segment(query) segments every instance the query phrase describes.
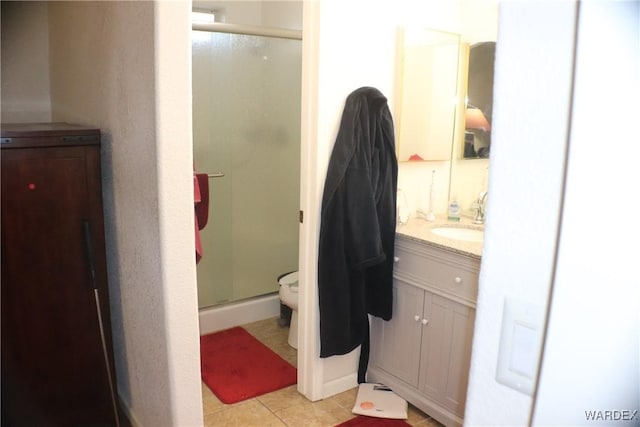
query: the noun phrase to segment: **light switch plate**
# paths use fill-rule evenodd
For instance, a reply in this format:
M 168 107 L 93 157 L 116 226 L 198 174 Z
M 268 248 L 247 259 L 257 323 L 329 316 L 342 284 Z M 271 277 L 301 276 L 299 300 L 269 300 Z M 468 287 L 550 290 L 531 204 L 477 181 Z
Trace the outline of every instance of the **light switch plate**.
M 496 376 L 496 380 L 500 383 L 528 395 L 532 395 L 539 363 L 542 338 L 543 310 L 529 302 L 507 297 L 504 304 L 501 336 L 500 343 Z

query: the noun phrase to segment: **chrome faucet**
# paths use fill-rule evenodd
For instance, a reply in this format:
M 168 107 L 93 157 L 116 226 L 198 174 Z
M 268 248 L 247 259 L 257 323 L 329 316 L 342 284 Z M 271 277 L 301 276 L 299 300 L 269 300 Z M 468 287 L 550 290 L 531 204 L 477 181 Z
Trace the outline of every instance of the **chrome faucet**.
M 473 221 L 474 224 L 484 224 L 485 218 L 485 209 L 486 199 L 488 195 L 488 191 L 481 191 L 476 202 L 476 213 L 475 217 Z

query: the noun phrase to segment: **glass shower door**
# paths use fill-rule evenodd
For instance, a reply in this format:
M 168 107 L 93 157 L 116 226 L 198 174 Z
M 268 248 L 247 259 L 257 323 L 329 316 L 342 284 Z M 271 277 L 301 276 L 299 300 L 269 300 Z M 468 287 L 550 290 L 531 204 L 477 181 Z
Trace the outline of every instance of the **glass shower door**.
M 204 255 L 197 268 L 199 304 L 200 308 L 278 292 L 277 275 L 298 269 L 298 230 L 299 192 L 301 41 L 266 37 L 193 31 L 193 109 L 194 161 L 197 172 L 223 173 L 225 177 L 209 178 L 210 198 L 209 222 L 201 233 Z

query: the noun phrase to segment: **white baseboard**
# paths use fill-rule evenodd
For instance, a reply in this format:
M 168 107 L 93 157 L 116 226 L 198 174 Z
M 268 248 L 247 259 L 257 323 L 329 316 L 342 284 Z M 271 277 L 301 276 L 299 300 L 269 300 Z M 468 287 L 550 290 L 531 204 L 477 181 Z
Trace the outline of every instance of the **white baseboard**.
M 231 303 L 219 306 L 201 309 L 199 312 L 200 335 L 203 335 L 248 323 L 278 316 L 280 315 L 280 300 L 278 294 L 273 294 L 235 303 Z
M 353 373 L 330 381 L 323 384 L 323 398 L 327 398 L 343 392 L 349 390 L 358 386 L 357 377 L 357 373 Z

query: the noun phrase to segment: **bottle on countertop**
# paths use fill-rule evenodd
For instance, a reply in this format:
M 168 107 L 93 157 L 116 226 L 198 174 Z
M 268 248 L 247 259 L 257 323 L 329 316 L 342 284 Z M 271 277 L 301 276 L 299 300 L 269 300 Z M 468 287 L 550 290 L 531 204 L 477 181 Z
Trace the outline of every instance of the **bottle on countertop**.
M 450 200 L 448 207 L 448 220 L 451 221 L 460 221 L 461 208 L 455 197 Z

